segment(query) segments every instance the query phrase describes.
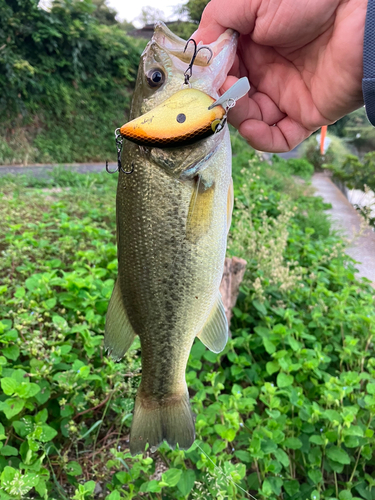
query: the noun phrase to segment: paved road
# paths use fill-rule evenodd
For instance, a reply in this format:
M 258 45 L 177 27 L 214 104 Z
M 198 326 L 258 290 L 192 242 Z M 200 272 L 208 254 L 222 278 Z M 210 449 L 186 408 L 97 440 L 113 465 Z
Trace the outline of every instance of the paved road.
M 103 171 L 105 168 L 105 162 L 101 163 L 86 163 L 64 164 L 56 164 L 30 165 L 26 166 L 20 165 L 0 165 L 0 175 L 13 174 L 30 174 L 35 176 L 44 177 L 56 167 L 64 167 L 71 169 L 80 173 L 97 172 Z M 299 158 L 301 154 L 300 145 L 291 151 L 284 153 L 276 153 L 281 157 L 285 159 L 294 158 Z M 262 153 L 266 159 L 270 159 L 273 153 Z M 116 163 L 109 163 L 111 170 L 116 169 Z
M 339 231 L 348 241 L 348 246 L 345 252 L 358 262 L 356 266 L 358 270 L 357 277 L 366 277 L 375 285 L 375 233 L 369 229 L 365 230 L 363 234 L 359 235 L 361 223 L 360 217 L 349 201 L 330 179 L 330 177 L 322 173 L 316 173 L 313 177 L 312 183 L 316 190 L 316 195 L 321 196 L 325 202 L 332 204 L 332 209 L 328 210 L 333 223 L 333 227 Z
M 105 171 L 105 163 L 103 162 L 101 163 L 90 163 L 68 164 L 55 164 L 33 165 L 28 166 L 16 165 L 0 165 L 0 175 L 13 174 L 30 174 L 35 176 L 44 177 L 55 168 L 60 167 L 64 167 L 75 171 L 80 173 L 97 172 Z M 118 165 L 115 163 L 108 163 L 111 170 L 115 169 Z
M 101 163 L 87 163 L 65 164 L 55 164 L 33 165 L 26 166 L 18 165 L 0 165 L 0 175 L 13 174 L 30 174 L 34 176 L 44 177 L 56 167 L 65 167 L 81 173 L 96 172 L 104 171 L 105 167 L 105 162 Z M 284 153 L 278 153 L 278 156 L 286 159 L 293 158 L 300 158 L 300 146 L 298 146 L 291 151 Z M 263 155 L 266 159 L 271 158 L 273 153 L 263 153 Z M 110 163 L 109 165 L 112 170 L 116 168 L 116 163 Z

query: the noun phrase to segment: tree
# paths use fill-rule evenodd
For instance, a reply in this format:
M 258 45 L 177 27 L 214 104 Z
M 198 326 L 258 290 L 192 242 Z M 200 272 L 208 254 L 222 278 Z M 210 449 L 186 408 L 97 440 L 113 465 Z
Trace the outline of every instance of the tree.
M 130 22 L 126 21 L 128 20 L 123 20 L 120 24 L 119 22 L 119 27 L 126 33 L 128 33 L 134 30 L 135 30 L 135 26 Z
M 113 25 L 117 24 L 116 16 L 117 12 L 106 4 L 106 0 L 92 0 L 92 2 L 96 8 L 93 13 L 93 17 L 97 19 L 100 24 L 109 25 Z
M 177 21 L 170 26 L 170 28 L 173 32 L 179 36 L 184 39 L 188 39 L 192 33 L 196 30 L 197 24 L 199 24 L 204 8 L 208 4 L 209 0 L 189 0 L 185 5 L 179 6 L 174 10 L 181 20 L 181 17 L 187 21 Z
M 137 18 L 136 20 L 142 24 L 142 26 L 155 23 L 157 21 L 163 21 L 165 17 L 164 13 L 162 10 L 149 6 L 147 6 L 142 8 L 141 13 Z
M 204 9 L 209 2 L 209 0 L 187 0 L 189 1 L 185 4 L 184 8 L 188 14 L 189 20 L 197 24 L 199 23 Z

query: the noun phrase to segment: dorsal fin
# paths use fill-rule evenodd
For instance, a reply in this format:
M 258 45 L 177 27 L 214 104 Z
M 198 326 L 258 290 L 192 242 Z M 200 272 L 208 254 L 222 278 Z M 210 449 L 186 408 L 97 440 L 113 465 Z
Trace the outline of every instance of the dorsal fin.
M 197 336 L 208 349 L 215 353 L 221 352 L 224 348 L 227 342 L 228 336 L 228 324 L 222 299 L 220 293 L 218 298 L 204 327 L 200 333 Z

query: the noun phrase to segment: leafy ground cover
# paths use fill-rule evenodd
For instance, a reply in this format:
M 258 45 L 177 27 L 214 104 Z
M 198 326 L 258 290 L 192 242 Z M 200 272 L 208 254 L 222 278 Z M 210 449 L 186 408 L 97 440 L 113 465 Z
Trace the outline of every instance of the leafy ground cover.
M 186 375 L 196 418 L 197 440 L 189 451 L 171 450 L 164 444 L 157 452 L 131 458 L 127 448 L 134 398 L 140 375 L 140 353 L 137 339 L 123 361 L 115 364 L 103 352 L 103 334 L 106 309 L 117 272 L 114 204 L 116 179 L 104 173 L 85 175 L 56 170 L 50 179 L 0 178 L 0 385 L 0 499 L 141 499 L 245 499 L 252 495 L 258 499 L 285 500 L 373 500 L 375 389 L 375 362 L 373 340 L 375 324 L 374 293 L 368 282 L 355 280 L 353 262 L 344 254 L 342 241 L 331 232 L 322 201 L 313 197 L 309 185 L 291 176 L 300 170 L 307 176 L 308 166 L 275 159 L 273 167 L 263 162 L 234 135 L 235 209 L 228 253 L 247 259 L 248 267 L 231 326 L 232 336 L 223 352 L 217 355 L 207 351 L 198 339 L 193 346 Z

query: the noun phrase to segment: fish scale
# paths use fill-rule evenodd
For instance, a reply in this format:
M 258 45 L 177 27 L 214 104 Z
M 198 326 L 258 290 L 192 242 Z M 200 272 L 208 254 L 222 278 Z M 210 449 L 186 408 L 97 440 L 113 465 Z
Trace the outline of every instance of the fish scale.
M 166 153 L 127 142 L 122 153 L 122 164 L 128 172 L 133 165 L 133 173 L 129 176 L 120 171 L 117 193 L 117 213 L 118 279 L 108 308 L 105 337 L 105 345 L 115 359 L 119 359 L 130 346 L 135 335 L 139 335 L 141 344 L 142 377 L 136 400 L 130 439 L 131 454 L 142 453 L 147 443 L 154 449 L 165 439 L 171 447 L 189 448 L 195 439 L 194 420 L 190 407 L 185 377 L 186 364 L 196 335 L 215 353 L 224 348 L 227 339 L 228 327 L 219 291 L 225 257 L 227 230 L 230 218 L 231 156 L 229 132 L 226 126 L 217 136 Z M 158 39 L 159 50 L 164 50 L 162 61 L 172 57 L 174 71 L 172 77 L 169 73 L 167 84 L 155 93 L 155 105 L 162 101 L 160 93 L 164 91 L 166 99 L 180 88 L 183 71 L 170 53 L 173 47 L 161 46 L 160 32 L 165 44 L 169 43 L 183 53 L 181 46 L 184 42 L 173 34 L 164 25 L 159 25 L 154 36 Z M 144 85 L 148 66 L 154 64 L 156 45 L 152 44 L 152 53 L 145 50 L 141 63 L 136 87 L 146 92 L 142 100 L 138 94 L 133 99 L 132 116 L 139 116 L 140 105 L 145 113 L 153 109 L 152 95 Z M 224 39 L 228 47 L 228 67 L 234 55 L 236 37 L 231 31 Z M 217 90 L 213 89 L 213 97 L 217 97 Z M 203 78 L 205 67 L 200 67 Z M 207 86 L 207 76 L 202 82 Z

